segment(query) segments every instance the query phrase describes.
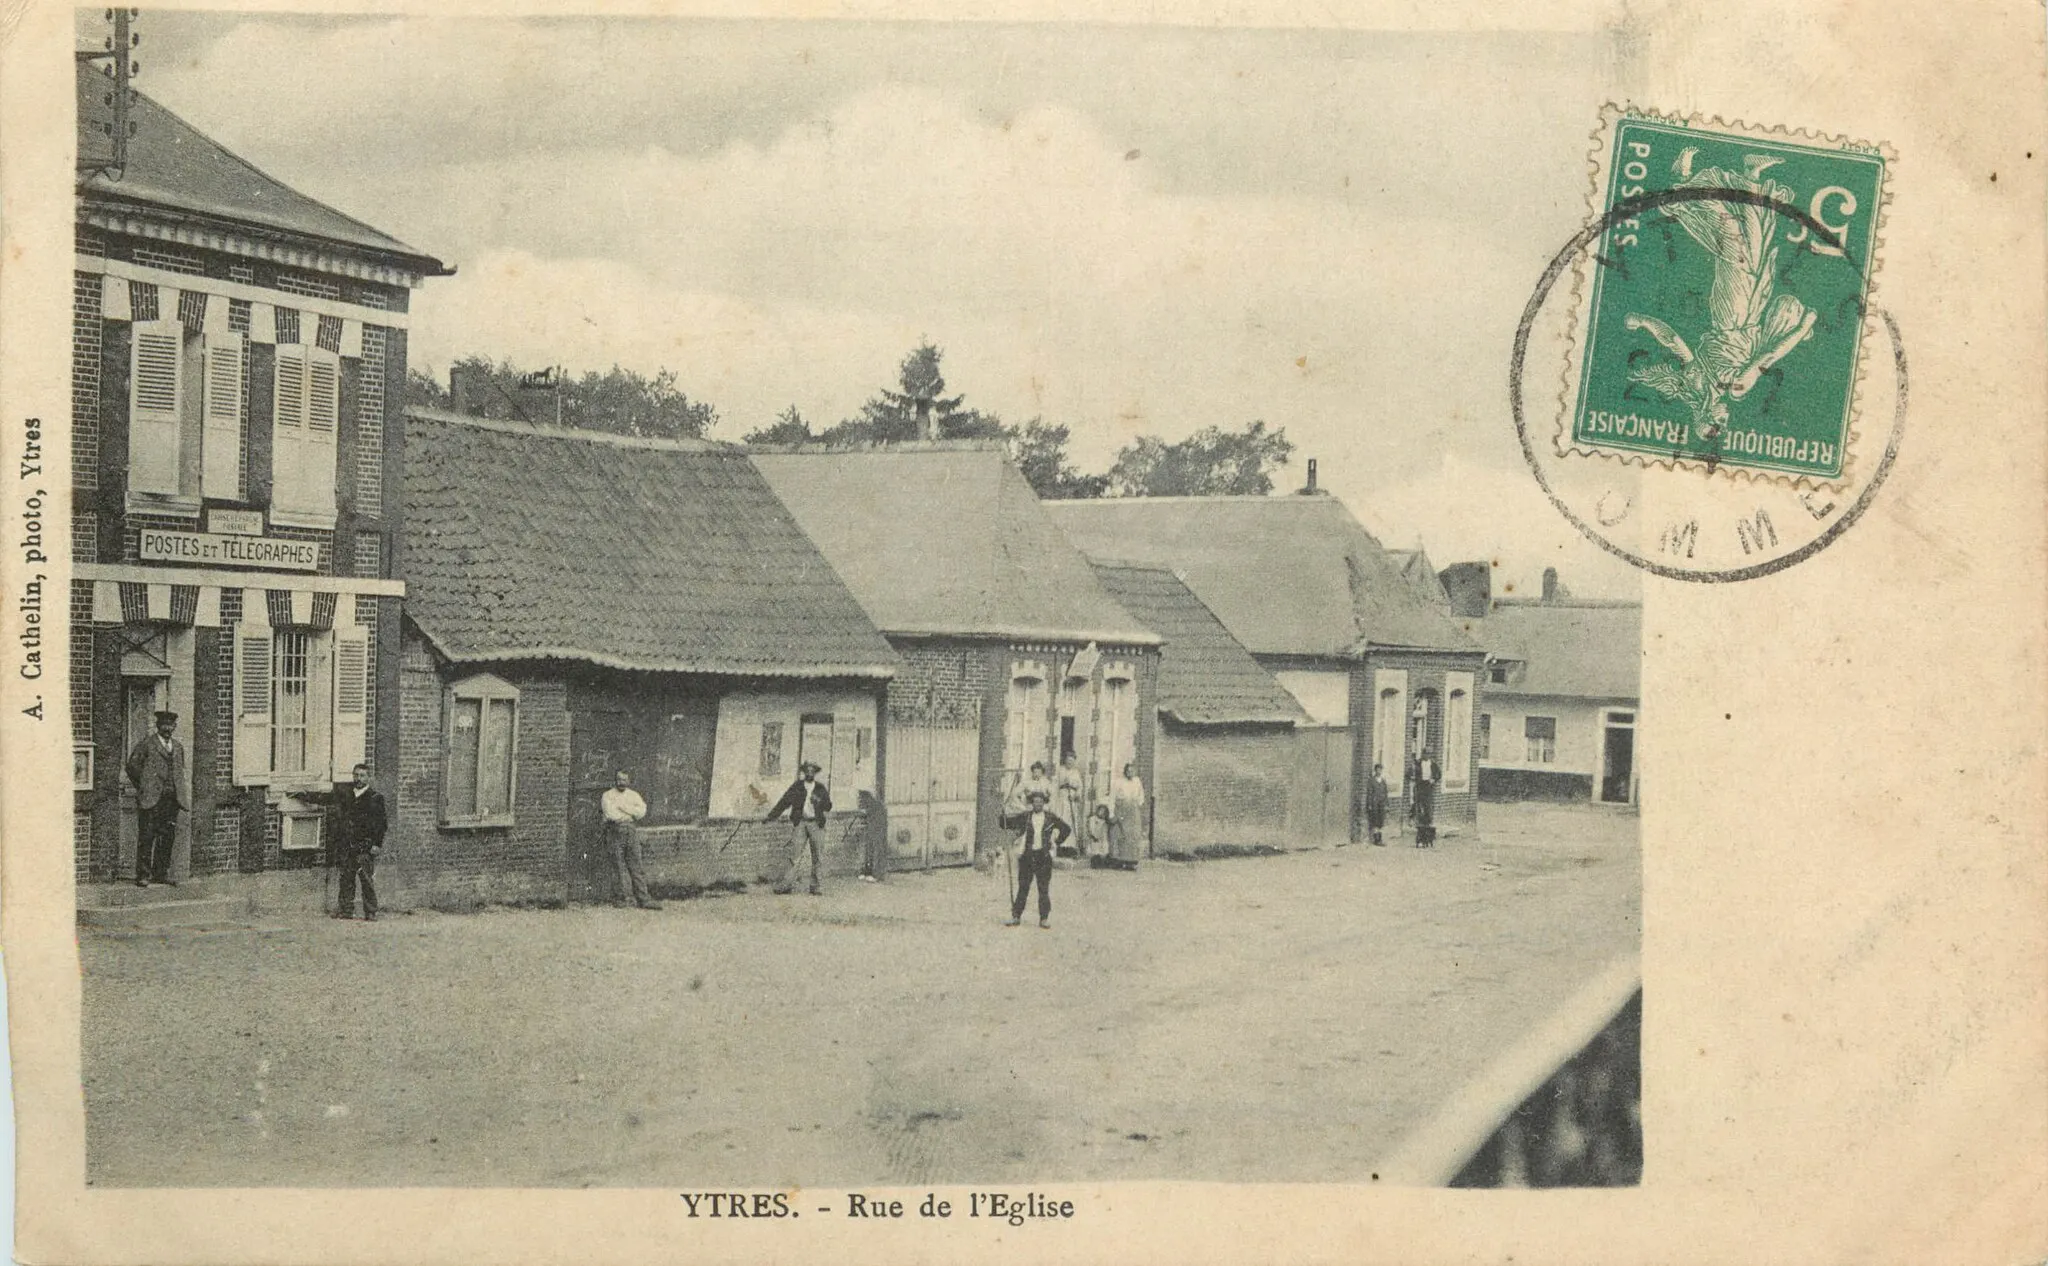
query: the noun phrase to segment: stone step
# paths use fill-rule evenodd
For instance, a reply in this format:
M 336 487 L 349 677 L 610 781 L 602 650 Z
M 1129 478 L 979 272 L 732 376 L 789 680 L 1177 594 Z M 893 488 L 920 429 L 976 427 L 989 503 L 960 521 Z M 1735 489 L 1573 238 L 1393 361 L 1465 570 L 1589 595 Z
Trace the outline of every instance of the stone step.
M 170 899 L 99 905 L 81 905 L 77 911 L 77 922 L 83 926 L 109 928 L 132 927 L 171 927 L 233 923 L 243 912 L 243 904 L 229 897 L 195 895 Z M 182 889 L 163 889 L 167 892 L 178 892 Z M 139 897 L 146 890 L 134 890 Z
M 104 882 L 78 886 L 77 901 L 79 908 L 105 908 L 160 904 L 191 900 L 211 895 L 203 881 L 187 879 L 175 887 L 167 885 L 152 885 L 146 888 L 137 888 L 129 881 Z

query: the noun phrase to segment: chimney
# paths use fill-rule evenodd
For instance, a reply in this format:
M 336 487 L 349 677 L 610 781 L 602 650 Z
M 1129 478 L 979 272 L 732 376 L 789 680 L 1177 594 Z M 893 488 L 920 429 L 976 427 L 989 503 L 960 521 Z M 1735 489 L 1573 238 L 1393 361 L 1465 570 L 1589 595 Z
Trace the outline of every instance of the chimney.
M 466 377 L 459 365 L 450 368 L 450 383 L 453 411 L 458 414 L 468 415 L 468 397 Z
M 1306 466 L 1306 481 L 1304 486 L 1298 490 L 1298 495 L 1311 496 L 1328 495 L 1318 485 L 1318 463 L 1316 458 L 1308 458 Z
M 1456 563 L 1444 568 L 1438 575 L 1449 601 L 1453 614 L 1462 619 L 1485 619 L 1490 611 L 1490 589 L 1491 565 L 1487 560 Z
M 1556 601 L 1559 595 L 1559 581 L 1557 569 L 1553 567 L 1544 568 L 1542 576 L 1542 600 L 1547 603 Z

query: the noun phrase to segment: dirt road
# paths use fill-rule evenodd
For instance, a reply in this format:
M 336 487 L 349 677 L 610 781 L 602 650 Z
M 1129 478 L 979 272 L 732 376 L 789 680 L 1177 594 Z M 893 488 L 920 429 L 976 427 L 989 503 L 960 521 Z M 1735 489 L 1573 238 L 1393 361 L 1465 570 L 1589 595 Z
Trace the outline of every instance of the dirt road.
M 834 886 L 821 898 L 750 893 L 670 903 L 661 913 L 604 908 L 391 917 L 374 925 L 309 916 L 284 928 L 223 933 L 83 934 L 88 1171 L 96 1185 L 818 1186 L 1102 1179 L 1359 1182 L 1402 1135 L 1602 965 L 1639 945 L 1640 872 L 1634 820 L 1593 809 L 1486 806 L 1485 838 L 1449 840 L 1436 850 L 1361 846 L 1219 862 L 1149 863 L 1135 874 L 1064 869 L 1055 876 L 1053 929 L 1001 927 L 997 879 L 967 869 Z

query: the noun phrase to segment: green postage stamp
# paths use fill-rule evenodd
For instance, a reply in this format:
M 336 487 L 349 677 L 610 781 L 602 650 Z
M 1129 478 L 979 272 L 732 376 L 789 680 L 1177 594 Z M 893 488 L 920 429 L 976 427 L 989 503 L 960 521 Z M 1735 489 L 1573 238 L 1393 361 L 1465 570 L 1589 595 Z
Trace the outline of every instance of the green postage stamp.
M 1580 335 L 1568 355 L 1558 450 L 1606 454 L 1644 463 L 1746 471 L 1816 487 L 1842 479 L 1855 432 L 1856 398 L 1885 210 L 1887 154 L 1876 145 L 1609 107 L 1594 156 L 1594 207 L 1603 227 L 1578 269 Z

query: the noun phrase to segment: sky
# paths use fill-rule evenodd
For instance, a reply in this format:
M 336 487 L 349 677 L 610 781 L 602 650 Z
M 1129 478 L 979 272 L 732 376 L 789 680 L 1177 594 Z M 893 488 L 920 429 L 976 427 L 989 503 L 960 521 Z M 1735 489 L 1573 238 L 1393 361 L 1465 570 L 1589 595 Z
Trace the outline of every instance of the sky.
M 1282 484 L 1299 485 L 1305 460 L 1389 547 L 1425 546 L 1436 563 L 1491 557 L 1502 583 L 1525 591 L 1551 565 L 1579 595 L 1633 596 L 1637 575 L 1582 541 L 1534 487 L 1507 418 L 1507 364 L 1516 321 L 1548 259 L 1586 219 L 1588 139 L 1617 72 L 1613 41 L 1585 33 L 1430 34 L 1029 24 L 338 17 L 144 11 L 139 88 L 269 174 L 459 268 L 415 292 L 411 360 L 442 375 L 456 356 L 479 353 L 535 367 L 674 369 L 685 392 L 719 409 L 717 437 L 735 440 L 793 403 L 820 428 L 855 412 L 921 339 L 943 347 L 949 389 L 1015 423 L 1034 417 L 1069 426 L 1080 465 L 1101 470 L 1130 438 L 1266 421 L 1298 446 Z

